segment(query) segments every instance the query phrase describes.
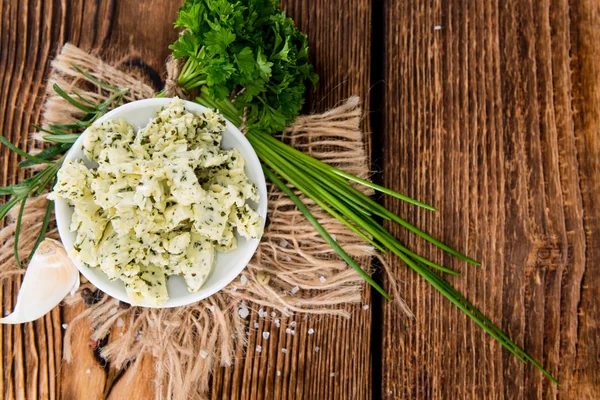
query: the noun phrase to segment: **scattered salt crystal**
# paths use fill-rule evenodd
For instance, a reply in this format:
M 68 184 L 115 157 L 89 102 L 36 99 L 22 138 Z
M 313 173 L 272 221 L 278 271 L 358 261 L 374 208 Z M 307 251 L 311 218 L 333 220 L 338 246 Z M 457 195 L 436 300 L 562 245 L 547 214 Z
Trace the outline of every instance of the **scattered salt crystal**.
M 286 334 L 290 334 L 292 332 L 290 328 L 286 328 Z
M 276 317 L 276 313 L 274 312 L 275 311 L 271 312 L 271 317 L 275 318 Z
M 393 391 L 389 391 L 388 394 L 388 396 L 392 396 L 393 395 Z
M 120 332 L 119 335 L 121 338 L 123 336 L 123 332 Z
M 200 354 L 201 358 L 206 359 L 208 357 L 209 353 L 206 349 L 201 349 Z
M 84 372 L 87 374 L 91 374 L 91 370 L 89 369 L 88 369 Z
M 259 328 L 259 324 L 255 319 L 254 324 L 254 328 L 257 329 Z
M 330 235 L 333 240 L 336 241 L 337 241 L 337 238 L 335 234 L 332 234 Z
M 250 330 L 246 331 L 246 335 L 249 336 L 250 336 L 250 331 L 248 331 Z
M 244 306 L 239 309 L 238 313 L 241 319 L 242 318 L 247 318 L 249 314 L 249 311 L 247 307 Z
M 294 326 L 295 328 L 297 324 L 296 321 L 291 321 L 290 325 L 293 329 Z
M 230 290 L 232 292 L 236 292 L 237 291 L 237 287 L 233 286 Z
M 363 305 L 363 310 L 368 310 L 369 309 L 369 305 Z
M 287 349 L 286 348 L 282 348 L 281 350 L 283 354 L 286 354 L 287 353 Z
M 113 315 L 117 313 L 117 309 L 116 307 L 111 309 L 110 310 L 110 314 Z
M 270 336 L 270 332 L 263 332 L 262 335 L 263 339 L 267 340 L 267 338 L 268 340 Z
M 320 350 L 320 348 L 319 347 L 315 347 L 314 351 L 317 352 L 321 351 Z
M 331 377 L 335 377 L 336 374 L 335 373 L 331 373 L 330 376 Z
M 326 278 L 324 276 L 320 276 L 319 280 L 320 280 L 321 283 L 325 283 L 326 282 Z
M 277 376 L 281 376 L 281 372 L 279 371 L 277 371 Z
M 290 256 L 287 255 L 283 257 L 283 260 L 286 261 L 290 262 L 292 260 Z
M 215 306 L 213 305 L 209 306 L 208 309 L 212 312 L 216 311 L 215 310 Z
M 310 335 L 314 334 L 314 329 L 310 328 L 308 331 L 309 336 Z
M 120 305 L 120 301 L 117 299 L 115 299 L 114 302 L 115 305 L 118 306 Z
M 262 352 L 262 346 L 258 345 L 256 347 L 256 352 L 258 352 L 258 353 Z
M 286 307 L 284 307 L 283 311 L 286 313 L 290 312 L 288 311 L 290 310 Z
M 440 30 L 443 28 L 439 25 L 436 25 L 434 28 L 434 30 Z
M 6 310 L 5 309 L 4 315 L 7 316 L 10 314 L 10 311 Z
M 244 275 L 242 275 L 240 279 L 241 284 L 244 285 L 247 283 L 247 277 Z
M 289 244 L 288 240 L 282 239 L 279 244 L 281 247 L 286 248 Z
M 291 332 L 289 332 L 293 335 L 295 335 L 295 330 L 291 330 Z
M 299 288 L 300 287 L 296 286 L 294 287 L 290 290 L 292 294 L 296 294 L 299 290 Z
M 280 326 L 280 321 L 279 319 L 275 319 L 274 322 L 277 328 L 281 327 Z
M 62 328 L 65 329 L 67 329 L 68 325 L 66 324 L 62 324 Z
M 116 326 L 119 327 L 125 326 L 124 325 L 124 320 L 122 318 L 118 318 L 116 322 Z
M 258 313 L 259 317 L 264 318 L 269 314 L 261 308 L 258 311 Z

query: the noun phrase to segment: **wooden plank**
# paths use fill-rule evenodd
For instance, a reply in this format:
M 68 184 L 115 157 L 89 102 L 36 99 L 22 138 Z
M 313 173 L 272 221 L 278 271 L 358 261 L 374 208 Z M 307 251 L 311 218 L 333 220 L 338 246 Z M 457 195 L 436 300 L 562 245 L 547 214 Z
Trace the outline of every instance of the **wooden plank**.
M 372 386 L 370 344 L 371 320 L 370 311 L 356 310 L 350 320 L 327 318 L 311 318 L 304 320 L 300 315 L 296 319 L 298 325 L 295 336 L 286 335 L 283 320 L 280 328 L 262 322 L 258 330 L 251 329 L 247 353 L 235 366 L 218 369 L 215 379 L 212 398 L 245 399 L 366 399 L 371 397 Z M 369 1 L 320 0 L 314 1 L 284 0 L 283 7 L 301 30 L 308 34 L 311 56 L 320 78 L 317 92 L 309 96 L 305 110 L 319 112 L 334 106 L 351 95 L 359 95 L 366 102 L 365 109 L 369 110 L 371 13 Z M 371 122 L 367 112 L 362 125 L 367 133 Z M 370 303 L 370 293 L 366 288 L 363 298 L 364 303 Z M 268 342 L 261 338 L 262 331 L 270 331 Z M 262 344 L 262 353 L 256 354 L 255 348 L 257 344 Z M 314 329 L 315 335 L 306 335 L 309 328 Z M 282 348 L 288 349 L 287 355 L 281 352 Z
M 164 62 L 169 52 L 167 46 L 177 38 L 172 23 L 175 19 L 178 2 L 165 3 L 157 0 L 142 2 L 97 2 L 85 0 L 47 2 L 31 5 L 13 0 L 4 0 L 0 7 L 2 17 L 0 73 L 2 95 L 0 99 L 1 127 L 13 141 L 20 142 L 24 148 L 30 123 L 38 121 L 49 60 L 66 40 L 86 49 L 99 49 L 100 54 L 146 66 L 164 77 Z M 242 349 L 236 367 L 218 369 L 214 377 L 213 397 L 246 398 L 304 398 L 368 398 L 371 392 L 370 311 L 357 310 L 349 320 L 321 318 L 297 319 L 296 334 L 292 336 L 273 326 L 265 326 L 251 332 L 250 349 L 245 356 Z M 81 398 L 100 398 L 109 393 L 111 398 L 124 398 L 131 393 L 152 393 L 148 375 L 152 370 L 151 359 L 144 360 L 139 373 L 131 378 L 128 373 L 117 379 L 98 364 L 89 345 L 89 332 L 83 326 L 74 337 L 75 357 L 71 364 L 62 363 L 62 323 L 69 324 L 78 310 L 63 310 L 33 324 L 12 328 L 2 327 L 2 391 L 5 398 Z M 308 3 L 296 0 L 285 2 L 285 7 L 301 28 L 308 33 L 312 52 L 321 80 L 318 92 L 310 97 L 306 110 L 323 111 L 355 93 L 368 99 L 370 56 L 370 10 L 368 1 L 322 1 Z M 2 163 L 2 183 L 13 182 L 17 157 L 3 150 L 0 156 Z M 272 338 L 258 358 L 253 351 L 264 330 L 270 330 Z M 10 309 L 17 285 L 2 288 L 4 309 Z M 364 302 L 369 303 L 369 290 L 365 289 Z M 314 329 L 315 335 L 307 335 L 308 328 Z M 289 352 L 285 355 L 279 350 L 285 346 Z M 368 115 L 363 126 L 369 127 Z M 340 25 L 333 30 L 332 21 Z M 346 10 L 341 18 L 338 10 Z
M 384 313 L 382 394 L 395 398 L 598 398 L 598 304 L 593 293 L 598 293 L 598 209 L 598 152 L 598 26 L 597 3 L 592 1 L 571 5 L 566 1 L 435 1 L 430 2 L 410 1 L 385 3 L 385 30 L 386 34 L 384 120 L 385 184 L 440 208 L 436 215 L 386 199 L 387 205 L 453 246 L 483 261 L 482 268 L 463 265 L 395 227 L 396 234 L 417 251 L 461 271 L 463 276 L 447 279 L 561 381 L 563 386 L 552 385 L 533 366 L 524 366 L 405 266 L 393 259 L 409 305 L 417 317 L 409 322 L 385 305 Z
M 38 121 L 45 90 L 44 77 L 48 70 L 48 60 L 52 52 L 51 44 L 62 41 L 60 17 L 49 1 L 31 3 L 4 1 L 0 4 L 1 25 L 0 32 L 0 132 L 23 148 L 27 147 L 30 124 Z M 0 372 L 4 378 L 0 387 L 0 396 L 7 399 L 16 398 L 55 398 L 59 384 L 54 360 L 62 358 L 60 332 L 60 312 L 53 312 L 42 320 L 20 326 L 0 326 L 1 356 Z M 0 186 L 23 178 L 25 174 L 15 168 L 17 159 L 14 154 L 9 154 L 4 148 L 0 150 L 1 169 Z M 2 283 L 2 311 L 11 311 L 20 280 Z

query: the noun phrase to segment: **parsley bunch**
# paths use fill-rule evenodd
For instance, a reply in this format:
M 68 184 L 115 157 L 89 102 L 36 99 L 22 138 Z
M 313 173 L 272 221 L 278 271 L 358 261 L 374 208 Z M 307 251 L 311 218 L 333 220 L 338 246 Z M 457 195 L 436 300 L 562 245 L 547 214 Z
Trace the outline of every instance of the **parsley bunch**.
M 199 93 L 196 102 L 221 111 L 227 119 L 239 126 L 246 111 L 246 126 L 248 130 L 270 133 L 280 131 L 295 120 L 303 105 L 307 83 L 316 84 L 318 78 L 309 62 L 307 38 L 278 7 L 278 2 L 274 0 L 187 0 L 180 9 L 175 26 L 184 28 L 177 41 L 170 46 L 176 59 L 187 59 L 178 78 L 178 84 L 188 91 L 196 89 Z

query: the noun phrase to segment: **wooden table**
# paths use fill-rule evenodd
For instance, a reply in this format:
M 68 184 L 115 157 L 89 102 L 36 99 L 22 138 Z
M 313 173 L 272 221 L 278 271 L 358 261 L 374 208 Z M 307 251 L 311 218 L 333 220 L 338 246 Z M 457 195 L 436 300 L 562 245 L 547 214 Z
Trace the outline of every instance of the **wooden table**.
M 372 306 L 348 320 L 320 318 L 313 321 L 322 352 L 308 364 L 307 335 L 297 335 L 282 377 L 265 372 L 276 355 L 243 358 L 232 368 L 217 368 L 213 381 L 213 399 L 226 399 L 511 398 L 600 399 L 600 111 L 600 3 L 596 0 L 457 0 L 405 1 L 329 0 L 285 0 L 283 6 L 309 36 L 312 56 L 321 79 L 318 91 L 310 96 L 308 110 L 322 111 L 355 93 L 361 96 L 367 111 L 363 127 L 369 134 L 377 180 L 394 189 L 437 206 L 438 214 L 413 209 L 389 198 L 381 200 L 394 211 L 483 262 L 481 269 L 460 264 L 397 229 L 398 236 L 420 251 L 463 272 L 451 282 L 561 380 L 561 387 L 554 386 L 532 366 L 524 366 L 402 263 L 390 257 L 406 301 L 415 314 L 414 321 L 402 317 L 397 308 L 365 290 L 365 302 Z M 86 49 L 116 54 L 163 75 L 168 45 L 177 37 L 172 25 L 180 1 L 31 1 L 5 0 L 0 3 L 0 130 L 24 148 L 31 124 L 39 121 L 50 59 L 66 40 Z M 15 327 L 0 326 L 2 366 L 0 392 L 4 398 L 140 399 L 153 397 L 151 360 L 146 360 L 140 373 L 115 376 L 94 359 L 85 331 L 77 338 L 75 362 L 62 363 L 62 324 L 69 323 L 75 311 L 62 309 L 37 322 Z M 17 157 L 2 149 L 1 183 L 12 182 L 19 173 L 15 168 Z M 17 288 L 5 283 L 1 290 L 4 301 L 15 294 Z

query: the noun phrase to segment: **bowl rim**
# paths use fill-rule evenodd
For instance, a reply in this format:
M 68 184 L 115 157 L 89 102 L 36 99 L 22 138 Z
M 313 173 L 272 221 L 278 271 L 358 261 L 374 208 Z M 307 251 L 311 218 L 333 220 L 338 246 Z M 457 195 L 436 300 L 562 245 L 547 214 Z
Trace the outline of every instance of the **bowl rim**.
M 150 305 L 144 301 L 136 306 L 151 308 L 169 308 L 183 306 L 198 302 L 209 297 L 222 290 L 233 281 L 244 270 L 255 253 L 263 236 L 252 240 L 251 249 L 246 249 L 236 260 L 229 273 L 210 290 L 202 292 L 203 285 L 198 292 L 187 292 L 187 296 L 175 299 L 170 297 L 164 305 Z M 226 118 L 226 130 L 242 147 L 235 146 L 238 150 L 244 149 L 249 153 L 244 155 L 246 163 L 246 168 L 258 168 L 259 182 L 254 182 L 257 186 L 260 195 L 256 211 L 263 219 L 263 231 L 266 220 L 268 200 L 265 177 L 259 159 L 250 143 L 243 133 Z M 159 107 L 170 104 L 176 98 L 153 98 L 129 102 L 110 111 L 97 120 L 94 124 L 113 119 L 115 115 L 126 111 L 133 112 L 137 109 L 149 107 L 154 107 L 156 112 Z M 83 276 L 101 291 L 118 300 L 130 304 L 130 300 L 115 288 L 111 283 L 116 282 L 123 286 L 122 280 L 111 281 L 107 283 L 97 280 L 91 268 L 69 257 Z M 74 234 L 69 228 L 71 222 L 72 212 L 63 214 L 63 210 L 71 208 L 65 199 L 56 199 L 55 204 L 55 216 L 60 238 L 68 254 L 72 249 L 72 244 L 65 243 L 65 236 Z M 73 144 L 65 156 L 64 162 L 85 159 L 84 156 L 80 155 L 83 139 L 88 132 L 89 126 Z M 194 113 L 210 109 L 197 103 L 186 100 L 182 100 L 186 109 Z M 218 269 L 218 259 L 212 270 Z M 122 118 L 129 122 L 127 116 L 119 116 Z

